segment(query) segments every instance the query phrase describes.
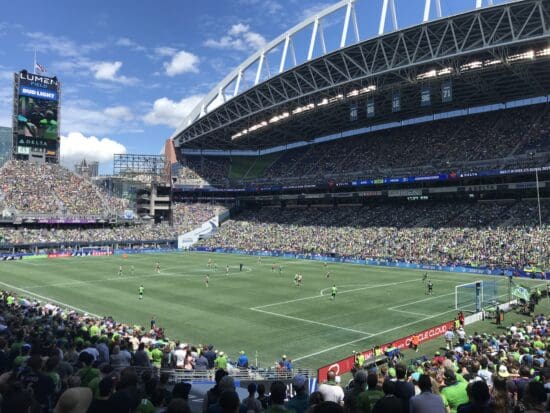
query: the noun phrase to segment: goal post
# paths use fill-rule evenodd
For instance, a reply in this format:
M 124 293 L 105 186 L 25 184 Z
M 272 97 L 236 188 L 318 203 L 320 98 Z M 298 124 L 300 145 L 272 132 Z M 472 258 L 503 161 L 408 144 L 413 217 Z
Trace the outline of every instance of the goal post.
M 455 286 L 455 310 L 471 312 L 480 312 L 484 307 L 493 306 L 498 303 L 498 286 L 496 281 L 486 281 L 478 280 L 471 282 L 462 284 Z

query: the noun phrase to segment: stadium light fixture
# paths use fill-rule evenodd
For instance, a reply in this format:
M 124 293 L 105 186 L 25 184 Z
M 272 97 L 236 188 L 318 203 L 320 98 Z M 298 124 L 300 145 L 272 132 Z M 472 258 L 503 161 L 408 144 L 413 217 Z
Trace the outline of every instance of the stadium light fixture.
M 484 67 L 491 66 L 503 63 L 501 59 L 494 59 L 492 60 L 487 60 L 483 62 L 483 65 Z
M 343 99 L 344 98 L 343 94 L 339 94 L 339 95 L 333 97 L 329 99 L 329 103 L 331 103 L 339 101 Z
M 536 52 L 536 57 L 540 57 L 549 56 L 550 54 L 550 48 L 545 48 L 547 49 L 543 49 Z
M 452 68 L 448 67 L 437 71 L 437 76 L 442 76 L 447 75 L 452 73 Z
M 328 104 L 328 100 L 327 98 L 323 98 L 325 99 L 321 99 L 323 100 L 316 105 L 318 106 L 323 106 Z
M 475 69 L 481 68 L 483 65 L 484 64 L 480 61 L 473 61 L 460 66 L 460 71 L 462 72 Z
M 432 78 L 437 76 L 437 73 L 435 69 L 433 70 L 419 74 L 416 78 L 418 80 L 422 80 Z

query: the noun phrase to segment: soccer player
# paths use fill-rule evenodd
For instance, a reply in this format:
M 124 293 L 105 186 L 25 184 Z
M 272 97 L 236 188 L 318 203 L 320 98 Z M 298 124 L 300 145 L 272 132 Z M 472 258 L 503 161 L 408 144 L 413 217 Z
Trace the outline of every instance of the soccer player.
M 208 288 L 209 286 L 209 275 L 207 275 L 209 274 L 205 275 L 205 280 L 204 278 L 205 286 L 206 287 Z
M 210 258 L 208 259 L 207 268 L 211 268 L 212 266 L 212 259 Z
M 121 265 L 119 265 L 118 275 L 121 276 L 123 275 L 123 266 Z
M 428 277 L 428 273 L 426 273 L 428 272 L 424 273 L 422 280 L 423 283 L 425 283 Z
M 299 288 L 302 284 L 302 282 L 303 278 L 301 273 L 300 274 L 299 272 L 297 281 L 297 285 Z
M 276 263 L 273 263 L 271 269 L 272 272 L 275 272 L 276 265 L 274 264 Z
M 226 265 L 226 275 L 229 275 L 230 268 L 229 265 Z
M 132 277 L 135 273 L 135 270 L 134 265 L 131 265 L 130 270 Z
M 150 330 L 154 330 L 156 327 L 156 321 L 154 315 L 151 317 L 150 324 Z
M 280 276 L 282 272 L 282 265 L 279 265 L 278 268 L 278 272 Z
M 243 272 L 242 271 L 243 269 L 243 265 L 241 262 L 239 265 L 239 271 Z
M 160 263 L 158 260 L 156 263 L 156 269 L 155 267 L 156 273 L 160 273 Z
M 432 295 L 433 291 L 433 284 L 431 280 L 428 280 L 427 285 L 427 293 L 428 295 Z
M 218 263 L 214 262 L 212 264 L 214 271 L 217 271 L 217 264 Z
M 325 277 L 326 275 L 326 279 L 329 279 L 330 277 L 330 271 L 327 271 Z
M 328 263 L 327 262 L 323 262 L 323 267 L 326 269 L 328 267 Z
M 331 300 L 335 300 L 336 295 L 337 291 L 337 288 L 335 284 L 334 284 L 332 288 L 331 289 Z
M 298 286 L 298 278 L 299 276 L 297 272 L 294 277 L 294 282 L 295 286 Z
M 141 284 L 138 290 L 139 297 L 140 301 L 143 297 L 144 292 L 144 288 L 143 284 Z
M 260 256 L 258 256 L 257 262 L 258 264 L 262 264 L 262 257 Z

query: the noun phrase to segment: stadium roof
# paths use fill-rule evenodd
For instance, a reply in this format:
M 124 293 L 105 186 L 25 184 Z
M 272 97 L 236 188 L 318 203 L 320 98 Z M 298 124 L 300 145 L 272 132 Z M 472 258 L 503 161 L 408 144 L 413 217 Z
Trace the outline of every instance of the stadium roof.
M 497 103 L 550 94 L 550 0 L 524 0 L 476 9 L 462 14 L 438 19 L 359 42 L 353 0 L 347 0 L 330 7 L 320 14 L 305 21 L 272 42 L 225 78 L 182 123 L 172 136 L 177 147 L 206 149 L 259 150 L 369 126 L 468 107 Z M 319 34 L 322 18 L 343 7 L 346 11 L 342 32 L 341 46 L 346 44 L 350 21 L 355 28 L 356 43 L 313 58 L 311 53 L 318 38 L 324 46 L 323 36 Z M 313 26 L 307 61 L 286 69 L 287 52 L 291 49 L 293 35 L 308 26 Z M 270 51 L 279 46 L 282 51 L 280 72 L 261 81 L 262 65 Z M 255 61 L 257 66 L 254 86 L 241 92 L 239 84 L 244 77 L 242 72 Z M 382 33 L 388 8 L 396 29 L 394 0 L 385 0 L 379 29 Z M 227 98 L 229 88 L 233 88 L 233 95 Z M 426 7 L 429 12 L 430 0 L 426 0 Z

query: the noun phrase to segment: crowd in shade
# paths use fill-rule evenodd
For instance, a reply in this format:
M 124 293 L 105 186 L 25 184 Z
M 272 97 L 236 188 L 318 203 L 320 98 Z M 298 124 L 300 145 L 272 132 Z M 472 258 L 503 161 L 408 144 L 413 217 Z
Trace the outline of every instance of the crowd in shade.
M 0 169 L 0 208 L 22 213 L 28 213 L 49 214 L 59 216 L 65 215 L 88 216 L 99 216 L 120 215 L 127 207 L 127 201 L 109 195 L 93 184 L 86 178 L 76 175 L 58 164 L 41 164 L 23 161 L 9 160 Z
M 550 112 L 547 104 L 490 112 L 456 118 L 452 118 L 383 130 L 367 134 L 310 145 L 282 152 L 279 158 L 269 164 L 260 177 L 250 180 L 250 185 L 256 179 L 272 182 L 277 182 L 293 178 L 313 180 L 346 176 L 373 178 L 453 171 L 463 172 L 488 168 L 494 169 L 518 166 L 536 166 L 545 165 L 550 159 L 550 155 L 534 158 L 529 155 L 534 152 L 543 153 L 550 152 Z M 181 178 L 203 179 L 215 185 L 227 185 L 232 159 L 225 157 L 186 156 Z M 470 163 L 480 161 L 491 161 L 483 166 L 475 166 Z
M 191 411 L 188 403 L 193 384 L 176 378 L 175 371 L 186 372 L 201 371 L 215 379 L 215 385 L 203 396 L 202 409 L 203 413 L 263 411 L 278 411 L 286 405 L 287 385 L 275 380 L 267 393 L 264 383 L 252 383 L 248 385 L 249 397 L 241 399 L 237 393 L 234 375 L 234 371 L 249 371 L 249 359 L 243 350 L 233 360 L 212 345 L 193 345 L 167 337 L 154 318 L 147 327 L 119 323 L 109 317 L 101 319 L 61 308 L 53 304 L 23 297 L 8 291 L 0 291 L 0 412 L 5 413 L 109 413 L 132 412 L 147 413 L 186 413 Z M 305 394 L 307 389 L 306 377 L 298 374 L 292 379 L 296 390 Z M 287 373 L 282 376 L 292 378 L 290 362 L 282 358 L 278 367 Z M 328 410 L 310 410 L 322 412 Z
M 222 205 L 199 203 L 175 203 L 172 205 L 173 223 L 179 233 L 182 234 L 201 226 L 202 223 L 206 222 L 210 219 L 227 211 L 226 207 Z
M 68 243 L 78 243 L 111 242 L 113 243 L 137 241 L 141 242 L 146 241 L 175 240 L 178 234 L 175 228 L 164 224 L 155 225 L 147 224 L 135 224 L 137 225 L 115 226 L 106 226 L 97 228 L 73 226 L 32 228 L 28 227 L 11 226 L 0 227 L 0 244 L 11 244 L 20 245 L 53 243 L 57 244 Z
M 264 208 L 257 210 L 246 210 L 223 224 L 217 234 L 202 242 L 202 246 L 253 251 L 280 251 L 299 254 L 320 254 L 382 260 L 394 260 L 428 264 L 489 266 L 522 268 L 528 264 L 541 265 L 549 264 L 548 246 L 550 242 L 550 205 L 542 204 L 543 228 L 538 228 L 538 212 L 536 203 L 522 202 L 503 203 L 491 202 L 487 203 L 439 203 L 377 204 L 360 207 L 314 208 Z
M 209 183 L 221 186 L 227 185 L 229 181 L 230 161 L 230 157 L 215 157 L 193 156 L 186 156 L 183 161 L 180 169 L 179 169 L 177 178 L 179 182 L 198 181 L 206 181 Z

